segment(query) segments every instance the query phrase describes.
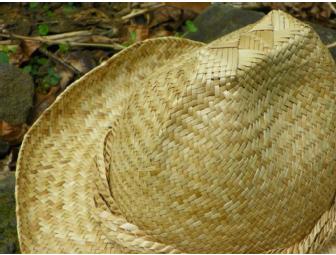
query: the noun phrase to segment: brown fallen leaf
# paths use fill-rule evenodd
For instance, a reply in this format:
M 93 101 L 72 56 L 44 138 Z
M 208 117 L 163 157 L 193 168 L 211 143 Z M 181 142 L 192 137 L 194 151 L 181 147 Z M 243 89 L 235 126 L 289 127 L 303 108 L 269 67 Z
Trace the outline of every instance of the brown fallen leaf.
M 148 26 L 144 25 L 133 24 L 129 26 L 128 29 L 130 33 L 134 32 L 136 36 L 135 37 L 135 41 L 137 42 L 142 41 L 149 38 L 149 30 Z
M 59 58 L 63 61 L 67 63 L 75 68 L 81 73 L 84 74 L 86 73 L 96 66 L 98 61 L 96 61 L 95 56 L 95 54 L 92 54 L 92 51 L 74 51 L 69 53 L 63 54 L 59 54 Z M 62 92 L 75 78 L 74 72 L 70 70 L 59 64 L 56 65 L 57 72 L 60 77 L 60 81 L 58 85 L 61 89 Z
M 169 2 L 165 2 L 165 5 L 168 6 L 175 7 L 180 9 L 189 10 L 194 12 L 198 14 L 199 14 L 203 11 L 208 7 L 212 4 L 211 3 L 203 2 Z
M 91 25 L 95 25 L 101 23 L 108 23 L 110 22 L 110 18 L 102 11 L 95 8 L 88 8 L 90 9 L 83 10 L 76 13 L 72 16 L 72 19 L 75 24 L 83 26 Z
M 332 13 L 332 9 L 330 7 L 327 3 L 297 3 L 289 2 L 283 3 L 277 2 L 275 3 L 263 3 L 262 2 L 263 6 L 269 7 L 272 9 L 279 9 L 289 13 L 294 16 L 301 19 L 309 19 L 309 20 L 313 19 L 322 21 L 327 20 L 329 19 Z
M 62 66 L 58 64 L 56 67 L 57 72 L 60 78 L 59 84 L 59 88 L 60 86 L 61 90 L 63 90 L 73 81 L 74 77 L 75 76 L 73 72 L 72 72 L 68 69 L 63 66 Z
M 152 38 L 161 37 L 172 36 L 175 34 L 171 31 L 169 31 L 162 26 L 159 26 L 159 27 L 152 30 L 151 33 L 150 37 Z
M 24 57 L 25 58 L 28 60 L 33 53 L 42 45 L 42 42 L 41 42 L 34 40 L 22 40 L 21 42 L 21 46 Z
M 120 43 L 120 39 L 118 38 L 111 38 L 106 36 L 98 35 L 94 35 L 90 37 L 90 42 L 95 43 Z
M 74 51 L 66 54 L 62 56 L 62 59 L 73 66 L 82 73 L 85 73 L 89 71 L 97 65 L 97 64 L 93 56 L 92 55 L 91 51 L 87 50 L 82 50 L 80 51 Z
M 148 22 L 149 29 L 160 25 L 167 25 L 169 22 L 169 26 L 174 30 L 181 26 L 186 20 L 193 20 L 197 15 L 198 14 L 191 10 L 185 9 L 177 8 L 173 6 L 164 6 L 157 9 L 150 13 L 150 22 Z
M 1 120 L 0 123 L 0 138 L 5 141 L 13 145 L 13 144 L 17 144 L 21 142 L 25 133 L 26 133 L 28 129 L 28 125 L 26 124 L 13 125 L 3 120 Z
M 97 59 L 97 64 L 99 64 L 103 62 L 104 61 L 108 60 L 110 58 L 110 54 L 108 52 L 101 50 L 95 50 L 92 55 L 93 56 L 96 61 Z
M 35 122 L 35 121 L 41 114 L 43 112 L 54 102 L 57 96 L 60 89 L 60 87 L 58 86 L 56 87 L 52 87 L 47 94 L 44 94 L 40 92 L 36 92 L 35 97 L 36 102 L 34 107 L 33 107 L 30 119 L 30 122 Z
M 183 15 L 181 9 L 176 8 L 169 6 L 163 6 L 151 12 L 149 26 L 151 28 L 168 21 L 177 21 L 181 19 L 181 15 Z

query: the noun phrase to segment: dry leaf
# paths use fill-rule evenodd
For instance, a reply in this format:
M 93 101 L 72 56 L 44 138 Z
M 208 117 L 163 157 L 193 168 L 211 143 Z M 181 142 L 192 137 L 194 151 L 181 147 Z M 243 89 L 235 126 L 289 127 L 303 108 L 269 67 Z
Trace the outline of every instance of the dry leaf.
M 94 43 L 102 43 L 104 44 L 120 42 L 120 39 L 118 38 L 111 38 L 106 36 L 98 35 L 94 35 L 90 37 L 90 41 Z
M 28 128 L 27 124 L 12 125 L 9 123 L 3 120 L 1 120 L 0 123 L 0 138 L 5 141 L 11 144 L 16 144 L 21 142 L 25 133 L 27 132 Z
M 35 97 L 36 95 L 36 103 L 32 111 L 32 115 L 31 120 L 33 122 L 40 116 L 42 112 L 50 106 L 55 100 L 57 96 L 57 94 L 60 88 L 59 86 L 55 87 L 52 87 L 48 93 L 49 94 L 45 94 L 37 92 L 36 91 Z
M 101 50 L 95 50 L 92 55 L 94 58 L 95 59 L 97 60 L 97 63 L 102 63 L 104 61 L 108 60 L 110 57 L 109 53 L 105 51 Z
M 158 27 L 157 29 L 153 29 L 153 31 L 151 31 L 151 37 L 159 37 L 172 36 L 175 34 L 171 31 L 166 30 L 163 26 Z
M 142 25 L 130 25 L 128 28 L 130 33 L 135 32 L 136 38 L 135 36 L 135 41 L 137 42 L 142 41 L 149 38 L 149 30 L 148 26 Z
M 91 51 L 75 51 L 65 55 L 62 58 L 65 62 L 70 64 L 82 73 L 85 73 L 89 71 L 97 65 L 97 64 L 93 56 L 92 55 Z
M 329 19 L 332 13 L 332 11 L 330 7 L 327 3 L 313 3 L 315 2 L 307 3 L 282 3 L 279 2 L 275 3 L 263 3 L 263 5 L 271 8 L 272 9 L 279 9 L 289 13 L 294 16 L 301 19 L 308 19 L 325 20 Z
M 110 18 L 102 11 L 95 8 L 91 8 L 89 9 L 83 10 L 77 13 L 72 16 L 72 20 L 73 20 L 75 24 L 82 25 L 80 26 L 95 25 L 101 23 L 108 23 L 110 22 Z
M 60 77 L 60 80 L 58 86 L 63 90 L 70 84 L 74 77 L 74 73 L 67 68 L 63 67 L 65 66 L 57 65 L 57 72 Z
M 165 5 L 168 6 L 175 7 L 180 9 L 189 10 L 194 12 L 198 14 L 199 14 L 205 10 L 205 9 L 211 5 L 211 3 L 203 2 L 169 2 L 165 2 Z
M 149 23 L 149 27 L 153 27 L 168 21 L 173 20 L 175 21 L 180 19 L 181 17 L 181 10 L 173 7 L 165 6 L 164 6 L 152 12 L 151 17 L 151 19 Z
M 29 59 L 29 58 L 42 44 L 41 42 L 33 40 L 22 40 L 21 45 L 21 49 L 22 47 L 23 54 L 25 58 Z

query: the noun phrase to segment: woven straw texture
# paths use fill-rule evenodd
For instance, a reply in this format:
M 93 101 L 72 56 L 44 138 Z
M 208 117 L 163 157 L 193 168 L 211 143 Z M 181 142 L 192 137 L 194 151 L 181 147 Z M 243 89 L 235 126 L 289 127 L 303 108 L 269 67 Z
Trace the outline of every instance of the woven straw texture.
M 135 45 L 121 52 L 71 85 L 39 119 L 28 132 L 22 145 L 18 161 L 16 194 L 19 239 L 22 252 L 39 253 L 237 253 L 281 252 L 298 253 L 318 252 L 335 233 L 336 149 L 336 108 L 335 65 L 329 52 L 309 26 L 280 11 L 273 11 L 258 22 L 217 40 L 207 45 L 183 39 L 167 38 L 149 40 Z

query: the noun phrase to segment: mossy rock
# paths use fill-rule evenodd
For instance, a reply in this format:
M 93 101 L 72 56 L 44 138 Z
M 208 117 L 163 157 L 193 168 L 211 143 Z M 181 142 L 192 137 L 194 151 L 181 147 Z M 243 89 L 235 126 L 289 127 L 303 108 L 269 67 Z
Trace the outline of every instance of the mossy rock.
M 3 120 L 11 124 L 22 124 L 26 122 L 31 107 L 32 109 L 34 88 L 32 79 L 30 75 L 24 72 L 20 69 L 12 65 L 6 64 L 0 64 L 0 120 Z
M 11 172 L 0 172 L 0 233 L 0 253 L 19 253 L 19 247 L 17 235 L 16 221 L 15 208 L 15 173 Z
M 244 9 L 236 8 L 229 4 L 217 3 L 212 5 L 205 10 L 194 20 L 194 24 L 197 28 L 197 32 L 187 34 L 186 38 L 207 43 L 208 43 L 214 40 L 232 32 L 255 22 L 262 18 L 265 14 L 263 12 Z M 327 45 L 336 41 L 336 30 L 329 28 L 323 26 L 315 23 L 307 22 L 317 33 L 320 37 L 322 42 Z M 329 50 L 336 61 L 336 47 Z
M 318 24 L 310 23 L 309 23 L 319 35 L 321 39 L 322 42 L 327 45 L 335 42 L 336 40 L 336 30 L 334 29 L 328 28 Z M 336 60 L 336 48 L 334 47 L 335 48 L 331 48 L 330 51 L 334 59 Z
M 194 21 L 194 23 L 197 28 L 197 32 L 187 34 L 186 38 L 207 43 L 212 41 L 247 25 L 255 22 L 262 18 L 265 14 L 261 12 L 236 8 L 228 4 L 218 3 L 212 5 L 202 12 Z

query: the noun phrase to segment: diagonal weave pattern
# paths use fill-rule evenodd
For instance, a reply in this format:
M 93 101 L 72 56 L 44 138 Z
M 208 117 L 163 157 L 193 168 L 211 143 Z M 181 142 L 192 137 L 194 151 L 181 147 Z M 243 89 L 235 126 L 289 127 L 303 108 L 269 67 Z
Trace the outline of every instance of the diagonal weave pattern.
M 178 61 L 179 66 L 166 69 L 150 78 L 147 85 L 134 91 L 123 115 L 117 120 L 110 137 L 110 187 L 117 204 L 128 220 L 159 241 L 175 245 L 185 253 L 262 252 L 280 247 L 287 247 L 303 238 L 308 234 L 322 213 L 328 209 L 333 201 L 336 181 L 335 164 L 335 85 L 328 78 L 336 79 L 328 51 L 321 46 L 317 37 L 310 28 L 292 20 L 287 20 L 285 15 L 274 13 L 239 37 L 219 39 L 194 54 L 192 58 Z M 327 62 L 329 66 L 320 65 Z M 320 77 L 328 77 L 325 81 Z
M 94 179 L 96 172 L 91 169 L 94 156 L 97 150 L 96 145 L 102 142 L 104 135 L 113 121 L 120 112 L 130 92 L 128 88 L 139 86 L 142 80 L 156 68 L 158 64 L 169 64 L 175 58 L 199 48 L 202 44 L 185 40 L 171 38 L 148 41 L 142 44 L 137 44 L 115 56 L 109 62 L 83 77 L 74 84 L 59 97 L 52 107 L 47 110 L 28 132 L 23 143 L 17 170 L 17 209 L 18 229 L 21 251 L 25 253 L 121 253 L 129 251 L 114 241 L 107 239 L 90 211 L 94 204 L 93 200 L 95 185 Z M 92 97 L 98 99 L 91 102 Z M 153 50 L 157 54 L 150 54 Z M 110 70 L 119 70 L 114 73 Z
M 334 202 L 336 174 L 336 143 L 334 138 L 336 110 L 335 65 L 328 51 L 310 27 L 281 12 L 274 11 L 260 21 L 206 45 L 186 40 L 169 38 L 150 40 L 132 47 L 111 58 L 107 63 L 85 76 L 70 87 L 40 118 L 25 137 L 19 157 L 17 173 L 17 212 L 20 243 L 23 252 L 106 253 L 118 252 L 159 253 L 202 253 L 315 252 L 330 238 L 335 229 L 335 207 Z

